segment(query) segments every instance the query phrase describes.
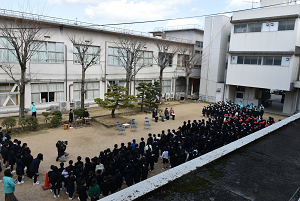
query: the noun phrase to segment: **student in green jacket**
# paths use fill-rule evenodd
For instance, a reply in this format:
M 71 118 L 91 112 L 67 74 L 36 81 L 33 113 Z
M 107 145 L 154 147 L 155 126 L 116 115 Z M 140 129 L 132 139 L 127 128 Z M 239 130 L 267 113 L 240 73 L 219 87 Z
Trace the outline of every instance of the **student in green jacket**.
M 14 181 L 12 177 L 12 175 L 10 171 L 10 169 L 6 169 L 8 170 L 5 170 L 3 179 L 3 183 L 5 196 L 5 201 L 18 201 L 14 194 L 15 190 L 16 183 Z
M 98 184 L 97 185 L 97 180 L 95 177 L 92 181 L 92 183 L 90 187 L 89 188 L 89 196 L 91 197 L 91 201 L 97 201 L 99 199 L 100 193 L 100 188 Z

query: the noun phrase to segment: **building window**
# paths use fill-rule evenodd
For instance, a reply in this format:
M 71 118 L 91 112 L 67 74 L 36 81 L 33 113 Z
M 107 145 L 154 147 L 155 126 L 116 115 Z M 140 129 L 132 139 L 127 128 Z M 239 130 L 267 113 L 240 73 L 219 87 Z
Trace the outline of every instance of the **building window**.
M 177 67 L 186 67 L 188 62 L 189 62 L 189 55 L 178 54 L 177 61 Z
M 237 60 L 237 64 L 243 64 L 244 62 L 244 56 L 238 56 Z
M 31 86 L 31 101 L 37 103 L 60 102 L 65 100 L 64 95 L 64 83 L 32 83 Z
M 234 25 L 234 33 L 246 33 L 247 29 L 247 24 L 242 24 L 238 25 Z
M 201 48 L 203 48 L 203 42 L 201 41 L 196 41 L 196 47 Z
M 127 57 L 126 52 L 126 50 L 118 48 L 119 47 L 108 47 L 108 65 L 115 66 L 123 66 L 126 62 Z M 135 57 L 136 61 L 135 61 L 137 66 L 153 66 L 153 52 L 151 51 L 139 51 L 139 55 Z
M 169 93 L 171 92 L 171 80 L 163 80 L 162 83 L 162 94 Z
M 196 50 L 195 49 L 195 54 L 200 54 L 201 52 L 202 51 Z
M 278 27 L 278 31 L 293 30 L 294 30 L 295 22 L 295 20 L 291 20 L 287 21 L 280 21 Z
M 138 59 L 137 64 L 137 66 L 153 66 L 153 52 L 149 51 L 139 51 L 139 55 L 137 59 Z
M 234 64 L 238 64 L 257 65 L 270 65 L 285 66 L 289 66 L 289 61 L 290 57 L 275 56 L 232 56 L 231 59 L 231 63 Z M 236 62 L 236 57 L 237 57 L 237 61 Z
M 0 62 L 18 62 L 18 61 L 15 55 L 14 54 L 15 50 L 14 49 L 10 44 L 5 37 L 0 37 Z
M 0 83 L 0 106 L 10 106 L 19 105 L 19 88 L 17 84 L 13 83 Z
M 256 23 L 252 24 L 248 24 L 248 27 L 247 32 L 261 32 L 262 23 Z
M 100 87 L 99 82 L 87 82 L 84 84 L 85 92 L 85 100 L 93 100 L 100 97 Z M 81 83 L 79 82 L 75 82 L 73 86 L 73 101 L 80 101 L 81 99 Z
M 93 64 L 100 64 L 100 46 L 89 46 L 84 58 L 85 59 L 84 63 L 90 63 L 94 57 L 94 61 Z M 79 55 L 78 50 L 75 45 L 74 47 L 73 45 L 73 63 L 76 64 L 80 64 L 81 62 L 80 56 Z M 81 50 L 88 47 L 81 46 L 80 49 Z
M 47 42 L 38 42 L 42 44 L 40 44 L 40 48 L 32 55 L 31 62 L 38 63 L 45 63 L 43 62 L 50 63 L 64 63 L 64 45 L 63 43 L 49 42 L 45 41 Z
M 163 59 L 164 62 L 165 58 L 167 60 L 166 63 L 166 67 L 172 67 L 173 63 L 173 58 L 171 53 L 167 53 L 159 52 L 158 65 L 160 66 Z
M 181 78 L 177 78 L 176 81 L 176 92 L 184 92 L 185 94 L 186 88 L 186 79 L 182 77 Z

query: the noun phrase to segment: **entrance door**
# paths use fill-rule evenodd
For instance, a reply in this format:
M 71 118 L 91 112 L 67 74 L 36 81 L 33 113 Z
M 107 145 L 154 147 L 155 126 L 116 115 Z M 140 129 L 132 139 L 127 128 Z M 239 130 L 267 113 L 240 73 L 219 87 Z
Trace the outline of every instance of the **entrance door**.
M 243 101 L 244 93 L 244 92 L 237 91 L 235 95 L 234 105 L 235 104 L 236 104 L 240 102 L 241 100 L 244 105 Z

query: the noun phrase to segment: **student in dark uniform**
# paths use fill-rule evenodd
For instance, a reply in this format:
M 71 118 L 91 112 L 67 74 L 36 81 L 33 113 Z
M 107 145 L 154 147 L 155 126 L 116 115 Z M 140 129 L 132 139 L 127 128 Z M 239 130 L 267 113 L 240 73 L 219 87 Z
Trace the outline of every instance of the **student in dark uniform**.
M 66 179 L 67 186 L 69 198 L 70 200 L 74 198 L 73 196 L 75 189 L 75 184 L 76 178 L 74 177 L 74 173 L 71 171 L 70 170 L 69 175 Z
M 74 128 L 72 127 L 73 117 L 74 119 L 73 113 L 73 109 L 70 109 L 69 118 L 69 128 Z
M 155 122 L 157 122 L 158 118 L 158 113 L 156 108 L 153 110 L 152 117 L 155 118 Z
M 116 174 L 114 178 L 116 179 L 117 186 L 118 190 L 120 190 L 122 186 L 123 182 L 123 176 L 121 174 L 119 169 L 116 169 Z
M 37 158 L 33 159 L 33 160 L 30 166 L 30 171 L 34 176 L 34 181 L 33 185 L 38 185 L 39 183 L 39 181 L 37 181 L 37 178 L 39 174 L 38 171 L 40 163 L 43 159 L 43 154 L 39 153 L 37 156 Z
M 104 176 L 104 182 L 101 183 L 101 190 L 104 197 L 108 196 L 109 192 L 109 186 L 108 177 L 106 176 Z
M 141 178 L 142 181 L 147 179 L 149 169 L 148 168 L 147 163 L 144 163 L 142 169 L 142 180 Z
M 88 195 L 87 197 L 87 192 L 88 188 L 87 188 L 85 180 L 82 180 L 79 187 L 78 188 L 79 200 L 82 201 L 87 201 Z
M 17 166 L 16 168 L 16 172 L 18 176 L 18 184 L 23 184 L 24 182 L 23 180 L 22 182 L 22 177 L 24 174 L 24 170 L 25 166 L 23 161 L 21 157 L 22 156 L 20 152 L 19 154 L 18 152 L 16 162 Z
M 62 179 L 61 173 L 59 171 L 57 166 L 54 166 L 53 169 L 53 171 L 50 177 L 51 185 L 52 185 L 52 189 L 54 193 L 54 198 L 59 197 L 60 197 L 60 190 Z

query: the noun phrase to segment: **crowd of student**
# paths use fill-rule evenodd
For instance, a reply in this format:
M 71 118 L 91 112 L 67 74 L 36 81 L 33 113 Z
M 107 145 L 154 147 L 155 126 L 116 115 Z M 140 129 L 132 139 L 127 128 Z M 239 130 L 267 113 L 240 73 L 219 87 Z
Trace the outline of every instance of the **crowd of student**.
M 39 153 L 34 160 L 30 149 L 27 145 L 27 143 L 23 143 L 21 146 L 21 141 L 17 140 L 18 139 L 11 140 L 11 132 L 7 132 L 4 136 L 2 131 L 2 127 L 0 127 L 0 135 L 2 163 L 0 161 L 0 173 L 2 170 L 1 164 L 3 164 L 5 170 L 3 180 L 4 190 L 5 196 L 5 200 L 17 200 L 14 195 L 15 183 L 20 184 L 24 183 L 23 179 L 26 171 L 27 177 L 34 180 L 33 185 L 39 184 L 39 181 L 37 181 L 39 174 L 38 172 L 40 163 L 43 159 L 43 154 Z M 16 173 L 18 177 L 15 181 L 12 178 L 12 173 Z M 15 171 L 14 169 L 15 166 Z
M 93 200 L 98 200 L 100 195 L 106 196 L 121 189 L 123 182 L 130 186 L 143 180 L 147 179 L 149 170 L 151 173 L 160 156 L 163 162 L 163 169 L 172 168 L 185 162 L 207 153 L 274 123 L 274 119 L 270 117 L 266 120 L 263 119 L 263 106 L 257 111 L 254 107 L 250 106 L 245 107 L 240 105 L 229 103 L 210 104 L 202 110 L 204 119 L 184 122 L 177 130 L 172 130 L 168 129 L 167 132 L 162 131 L 161 134 L 149 134 L 146 143 L 142 137 L 139 143 L 134 139 L 126 145 L 122 142 L 120 148 L 116 143 L 112 150 L 108 148 L 93 158 L 86 157 L 84 163 L 79 155 L 74 165 L 71 159 L 68 166 L 64 168 L 64 163 L 60 163 L 60 167 L 51 165 L 51 169 L 48 173 L 51 189 L 54 193 L 54 197 L 60 197 L 60 190 L 65 188 L 70 200 L 74 199 L 74 194 L 77 190 L 79 200 L 84 201 L 89 197 Z M 29 167 L 27 163 L 28 153 L 29 148 L 25 144 L 20 148 L 21 142 L 17 141 L 9 145 L 9 151 L 16 154 L 21 153 L 25 166 Z M 15 161 L 11 161 L 11 171 Z M 9 162 L 9 157 L 4 160 Z M 33 172 L 29 171 L 31 177 Z

